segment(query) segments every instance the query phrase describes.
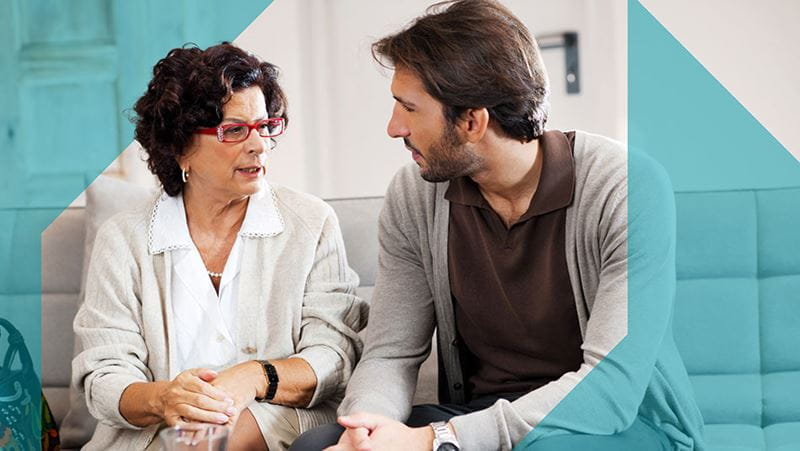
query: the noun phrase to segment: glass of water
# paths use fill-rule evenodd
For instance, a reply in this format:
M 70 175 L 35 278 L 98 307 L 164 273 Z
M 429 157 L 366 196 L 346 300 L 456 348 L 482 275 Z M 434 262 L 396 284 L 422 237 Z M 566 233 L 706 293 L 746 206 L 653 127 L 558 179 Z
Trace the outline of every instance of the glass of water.
M 229 432 L 229 428 L 225 426 L 209 424 L 205 424 L 189 428 L 176 426 L 163 429 L 159 434 L 163 451 L 193 451 L 197 450 L 210 451 L 226 451 L 227 447 Z

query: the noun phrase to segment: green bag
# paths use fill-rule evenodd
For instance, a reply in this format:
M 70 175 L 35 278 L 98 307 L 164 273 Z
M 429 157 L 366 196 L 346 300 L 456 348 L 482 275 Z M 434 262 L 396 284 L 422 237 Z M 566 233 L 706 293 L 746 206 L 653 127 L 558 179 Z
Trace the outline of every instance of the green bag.
M 40 449 L 41 445 L 41 390 L 38 379 L 35 373 L 31 357 L 26 347 L 21 333 L 6 319 L 0 318 L 0 344 L 4 340 L 3 335 L 7 336 L 7 345 L 5 354 L 0 363 L 0 449 L 25 451 Z

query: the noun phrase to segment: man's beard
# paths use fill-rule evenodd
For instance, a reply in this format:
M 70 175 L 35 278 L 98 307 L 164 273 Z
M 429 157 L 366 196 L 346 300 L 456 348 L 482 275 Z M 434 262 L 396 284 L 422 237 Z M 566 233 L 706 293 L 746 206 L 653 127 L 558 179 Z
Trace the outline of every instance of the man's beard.
M 424 156 L 425 167 L 421 167 L 420 174 L 423 179 L 432 183 L 437 183 L 451 180 L 458 177 L 471 175 L 482 165 L 483 159 L 470 150 L 458 136 L 454 125 L 448 124 L 441 137 L 437 142 L 431 145 Z M 409 142 L 405 139 L 407 147 Z

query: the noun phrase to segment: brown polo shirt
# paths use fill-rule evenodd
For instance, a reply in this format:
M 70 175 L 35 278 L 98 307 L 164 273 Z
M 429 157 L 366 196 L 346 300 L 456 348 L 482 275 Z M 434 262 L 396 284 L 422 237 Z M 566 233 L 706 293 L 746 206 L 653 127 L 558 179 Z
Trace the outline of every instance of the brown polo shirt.
M 566 209 L 572 202 L 575 183 L 574 132 L 547 131 L 539 140 L 539 148 L 542 153 L 542 172 L 538 186 L 527 212 L 509 229 L 482 196 L 476 183 L 466 176 L 452 180 L 445 195 L 450 204 L 448 251 L 449 276 L 457 330 L 462 343 L 461 352 L 468 397 L 528 392 L 549 383 L 567 372 L 577 370 L 582 362 L 582 340 L 565 255 L 565 231 Z

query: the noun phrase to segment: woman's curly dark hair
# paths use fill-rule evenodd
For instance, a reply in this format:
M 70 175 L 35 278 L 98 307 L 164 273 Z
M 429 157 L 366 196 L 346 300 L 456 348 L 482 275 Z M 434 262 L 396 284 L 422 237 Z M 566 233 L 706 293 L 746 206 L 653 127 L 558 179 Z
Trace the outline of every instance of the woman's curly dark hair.
M 234 92 L 254 86 L 261 87 L 266 101 L 266 108 L 270 117 L 282 117 L 288 126 L 287 103 L 284 93 L 278 83 L 278 68 L 227 42 L 202 50 L 192 45 L 173 49 L 154 66 L 152 78 L 145 93 L 136 103 L 134 109 L 135 138 L 148 154 L 147 164 L 151 172 L 157 176 L 167 194 L 173 196 L 179 194 L 183 187 L 180 168 L 176 159 L 184 154 L 196 129 L 203 127 L 216 127 L 222 120 L 223 106 Z

